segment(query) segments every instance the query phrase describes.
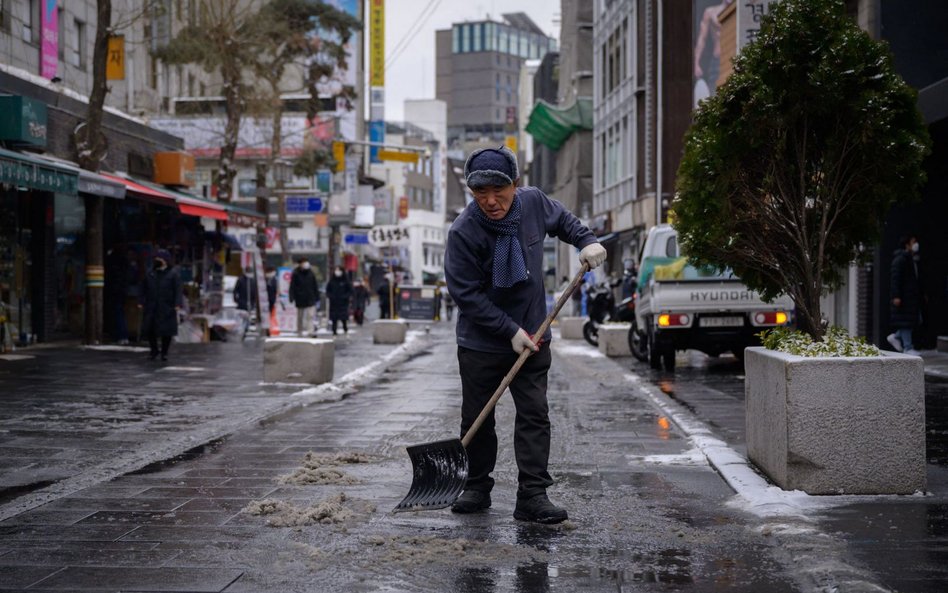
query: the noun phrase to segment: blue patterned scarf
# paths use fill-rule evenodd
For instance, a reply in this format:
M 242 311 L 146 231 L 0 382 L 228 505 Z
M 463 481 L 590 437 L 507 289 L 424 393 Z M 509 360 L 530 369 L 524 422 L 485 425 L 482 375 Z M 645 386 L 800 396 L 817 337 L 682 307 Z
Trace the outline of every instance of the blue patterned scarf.
M 508 288 L 519 282 L 527 280 L 527 270 L 522 246 L 518 238 L 519 227 L 521 218 L 521 203 L 519 196 L 515 196 L 510 209 L 502 220 L 494 220 L 488 217 L 475 202 L 471 203 L 475 219 L 487 230 L 497 236 L 494 249 L 493 260 L 493 283 L 496 288 Z

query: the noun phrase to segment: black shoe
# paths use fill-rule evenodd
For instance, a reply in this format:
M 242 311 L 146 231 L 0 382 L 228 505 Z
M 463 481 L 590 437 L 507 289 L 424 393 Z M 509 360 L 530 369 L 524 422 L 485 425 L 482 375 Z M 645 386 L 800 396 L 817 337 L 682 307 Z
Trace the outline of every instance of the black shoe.
M 514 513 L 514 518 L 518 520 L 534 522 L 544 524 L 555 524 L 560 523 L 568 519 L 568 515 L 565 509 L 559 508 L 551 502 L 545 492 L 527 499 L 518 499 Z
M 451 508 L 452 512 L 457 513 L 466 514 L 478 512 L 490 508 L 491 504 L 490 493 L 474 490 L 465 490 L 453 504 Z

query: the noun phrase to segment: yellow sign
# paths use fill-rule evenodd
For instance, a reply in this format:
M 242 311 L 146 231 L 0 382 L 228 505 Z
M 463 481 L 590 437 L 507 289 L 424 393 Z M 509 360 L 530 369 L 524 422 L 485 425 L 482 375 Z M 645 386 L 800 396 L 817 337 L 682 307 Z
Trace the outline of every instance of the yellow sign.
M 108 43 L 108 52 L 106 76 L 107 80 L 124 80 L 125 76 L 125 59 L 124 36 L 120 35 L 109 36 Z
M 335 172 L 345 172 L 345 143 L 340 141 L 334 141 L 332 144 L 332 148 L 333 158 L 336 163 Z
M 414 152 L 404 152 L 384 150 L 378 150 L 378 158 L 383 161 L 395 161 L 416 164 L 419 159 L 419 154 Z
M 370 0 L 369 19 L 370 49 L 370 87 L 384 87 L 385 73 L 385 50 L 384 27 L 384 0 Z
M 505 139 L 505 144 L 509 149 L 515 153 L 517 153 L 518 149 L 518 141 L 516 136 L 512 135 L 508 135 Z

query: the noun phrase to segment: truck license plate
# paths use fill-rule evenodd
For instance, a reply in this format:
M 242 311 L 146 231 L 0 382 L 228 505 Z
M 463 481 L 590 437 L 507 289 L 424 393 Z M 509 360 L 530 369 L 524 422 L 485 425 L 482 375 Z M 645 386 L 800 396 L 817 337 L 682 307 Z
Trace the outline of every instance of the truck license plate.
M 731 316 L 729 317 L 703 317 L 699 318 L 699 327 L 740 327 L 744 325 L 744 318 L 739 316 Z

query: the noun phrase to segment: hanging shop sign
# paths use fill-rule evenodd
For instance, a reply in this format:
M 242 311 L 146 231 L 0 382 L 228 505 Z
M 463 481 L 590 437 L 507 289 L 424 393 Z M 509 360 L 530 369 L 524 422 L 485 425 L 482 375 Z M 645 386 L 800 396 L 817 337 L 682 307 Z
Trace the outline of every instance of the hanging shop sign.
M 0 183 L 8 184 L 43 191 L 48 191 L 74 195 L 77 193 L 78 177 L 77 173 L 47 165 L 13 152 L 0 149 Z
M 189 153 L 181 151 L 156 152 L 153 159 L 154 181 L 163 185 L 192 187 L 194 183 L 195 157 Z
M 20 145 L 27 145 L 39 147 L 45 147 L 47 143 L 47 108 L 45 104 L 28 97 L 10 95 L 8 96 L 0 96 L 0 140 Z
M 377 247 L 400 246 L 408 246 L 410 243 L 410 235 L 409 228 L 395 225 L 380 225 L 374 227 L 368 232 L 369 244 Z

